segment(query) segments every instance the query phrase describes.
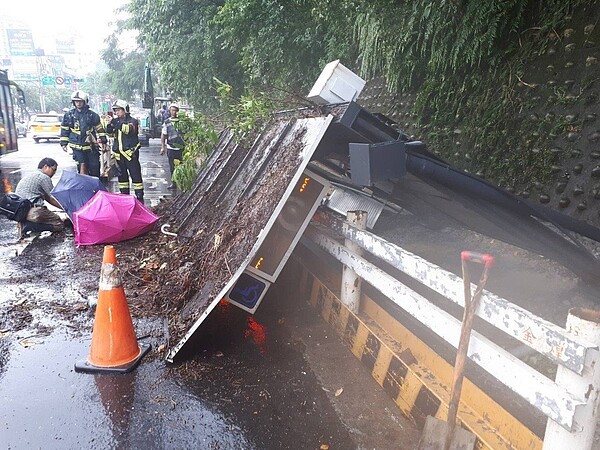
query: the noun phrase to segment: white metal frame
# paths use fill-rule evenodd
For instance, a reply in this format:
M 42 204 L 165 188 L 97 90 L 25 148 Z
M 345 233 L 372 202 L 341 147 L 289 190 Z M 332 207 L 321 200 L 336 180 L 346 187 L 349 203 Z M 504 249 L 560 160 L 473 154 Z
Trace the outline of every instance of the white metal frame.
M 272 275 L 254 267 L 250 263 L 245 270 L 271 282 L 275 282 L 292 253 L 294 249 L 307 227 L 325 195 L 326 191 L 330 188 L 331 184 L 323 178 L 313 173 L 306 168 L 302 174 L 309 177 L 322 186 L 320 193 L 316 198 L 306 217 L 300 226 L 288 248 L 282 257 Z M 260 243 L 262 244 L 266 240 L 270 233 L 267 233 Z M 286 203 L 292 198 L 292 194 L 286 199 Z M 284 204 L 277 214 L 279 215 L 285 206 Z M 295 189 L 297 182 L 293 186 Z M 256 251 L 253 256 L 256 256 Z

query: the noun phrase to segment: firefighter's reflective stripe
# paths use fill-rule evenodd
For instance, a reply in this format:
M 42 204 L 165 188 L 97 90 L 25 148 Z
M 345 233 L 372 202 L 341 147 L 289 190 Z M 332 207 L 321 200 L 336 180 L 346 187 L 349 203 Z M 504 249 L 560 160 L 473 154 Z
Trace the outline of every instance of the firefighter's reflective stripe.
M 144 188 L 144 187 L 143 183 L 132 183 L 133 189 L 137 191 L 139 190 L 143 190 Z
M 72 149 L 83 150 L 91 150 L 91 144 L 80 145 L 72 143 L 69 144 Z
M 89 146 L 85 141 L 90 133 L 94 135 L 93 140 L 99 139 L 103 143 L 107 143 L 106 133 L 99 117 L 96 113 L 90 110 L 87 104 L 81 110 L 73 109 L 64 115 L 61 125 L 61 146 L 69 142 L 72 148 L 76 149 L 89 150 Z
M 119 182 L 118 184 L 119 190 L 124 189 L 128 190 L 129 188 L 129 181 L 124 181 L 126 182 Z
M 107 132 L 114 137 L 113 150 L 123 152 L 132 149 L 137 149 L 139 145 L 139 141 L 137 136 L 138 120 L 127 115 L 125 119 L 114 120 L 107 125 Z
M 99 139 L 100 139 L 105 143 L 107 138 L 107 134 L 101 122 L 99 122 L 95 127 L 96 132 Z
M 131 149 L 123 150 L 118 151 L 117 154 L 119 154 L 123 156 L 126 160 L 131 161 L 135 152 L 142 146 L 138 143 L 135 148 Z M 119 138 L 120 140 L 120 136 L 119 134 Z M 119 159 L 121 158 L 116 158 Z

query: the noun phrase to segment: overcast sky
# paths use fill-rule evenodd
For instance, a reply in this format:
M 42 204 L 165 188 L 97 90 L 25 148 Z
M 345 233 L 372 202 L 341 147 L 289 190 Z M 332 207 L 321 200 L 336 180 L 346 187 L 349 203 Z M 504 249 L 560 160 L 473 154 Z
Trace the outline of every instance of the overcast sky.
M 2 7 L 2 14 L 24 22 L 29 25 L 33 32 L 36 45 L 43 48 L 45 42 L 36 42 L 46 36 L 62 37 L 68 38 L 74 34 L 79 34 L 93 52 L 98 52 L 105 46 L 104 41 L 109 34 L 116 28 L 111 23 L 120 16 L 116 16 L 115 9 L 127 3 L 123 0 L 75 0 L 67 2 L 40 0 L 15 0 L 8 8 Z

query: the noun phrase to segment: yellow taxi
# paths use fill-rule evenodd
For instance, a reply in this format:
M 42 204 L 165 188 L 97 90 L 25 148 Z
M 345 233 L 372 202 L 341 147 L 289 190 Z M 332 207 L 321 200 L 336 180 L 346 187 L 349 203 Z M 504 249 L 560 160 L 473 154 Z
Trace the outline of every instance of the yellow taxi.
M 36 143 L 39 143 L 40 139 L 44 139 L 48 141 L 52 139 L 60 140 L 61 125 L 63 114 L 60 114 L 51 112 L 49 113 L 41 113 L 33 116 L 30 122 L 30 134 Z

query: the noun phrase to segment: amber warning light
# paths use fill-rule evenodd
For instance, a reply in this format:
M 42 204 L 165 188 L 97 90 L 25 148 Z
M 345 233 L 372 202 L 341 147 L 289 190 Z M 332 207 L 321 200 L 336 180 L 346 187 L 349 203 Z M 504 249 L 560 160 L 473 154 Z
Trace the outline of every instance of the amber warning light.
M 247 268 L 248 270 L 269 281 L 274 282 L 293 250 L 296 244 L 321 201 L 327 183 L 311 175 L 304 173 L 297 180 L 288 198 L 279 210 L 276 219 Z
M 308 187 L 310 180 L 310 178 L 308 177 L 304 177 L 304 179 L 300 187 L 299 191 L 300 193 L 304 192 L 307 187 Z

